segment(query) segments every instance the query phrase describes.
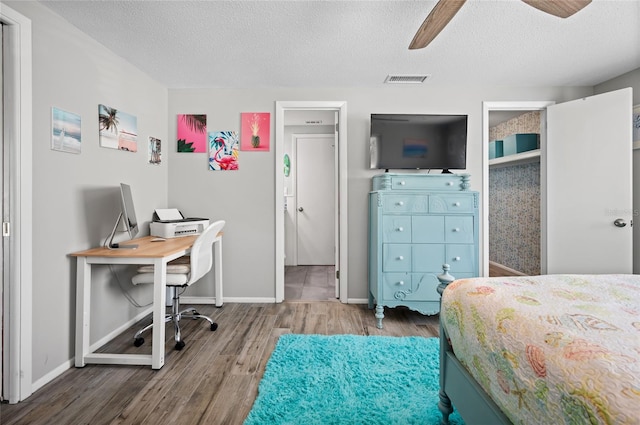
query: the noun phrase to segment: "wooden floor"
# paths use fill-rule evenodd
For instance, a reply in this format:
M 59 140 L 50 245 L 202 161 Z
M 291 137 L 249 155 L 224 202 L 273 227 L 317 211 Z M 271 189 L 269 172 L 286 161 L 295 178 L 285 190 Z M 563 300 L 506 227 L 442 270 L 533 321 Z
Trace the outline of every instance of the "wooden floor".
M 173 332 L 167 327 L 165 366 L 158 371 L 142 366 L 89 365 L 83 368 L 72 368 L 39 390 L 25 401 L 14 405 L 0 404 L 0 423 L 4 425 L 23 424 L 35 425 L 124 424 L 209 424 L 242 424 L 256 397 L 258 385 L 266 364 L 279 336 L 287 333 L 310 334 L 347 334 L 433 337 L 438 335 L 438 316 L 424 316 L 404 308 L 385 309 L 384 330 L 376 329 L 374 313 L 364 305 L 349 305 L 338 302 L 304 302 L 298 301 L 278 304 L 226 304 L 220 309 L 210 306 L 199 306 L 199 312 L 211 316 L 219 325 L 218 330 L 212 333 L 203 321 L 185 320 L 182 329 L 186 347 L 181 351 L 174 351 Z M 123 352 L 151 352 L 148 342 L 138 348 L 133 347 L 132 338 L 137 326 L 108 343 L 104 351 Z

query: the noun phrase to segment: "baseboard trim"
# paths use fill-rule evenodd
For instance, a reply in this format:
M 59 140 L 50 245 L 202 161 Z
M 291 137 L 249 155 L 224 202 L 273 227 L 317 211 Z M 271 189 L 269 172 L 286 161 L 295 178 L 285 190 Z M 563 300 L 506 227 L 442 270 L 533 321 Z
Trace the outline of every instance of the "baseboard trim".
M 222 302 L 235 303 L 275 303 L 275 298 L 261 297 L 224 297 Z M 216 297 L 189 296 L 181 296 L 180 299 L 181 304 L 197 304 L 208 305 L 216 303 Z
M 105 336 L 90 346 L 89 351 L 94 351 L 108 342 L 126 330 L 152 312 L 152 307 L 149 307 Z M 75 356 L 69 360 L 64 362 L 60 365 L 39 379 L 32 383 L 32 393 L 36 391 L 59 376 L 67 370 L 75 366 Z
M 275 297 L 272 298 L 268 297 L 224 297 L 224 302 L 233 303 L 276 303 Z M 180 299 L 181 304 L 215 304 L 215 297 L 186 296 L 181 296 Z M 361 299 L 357 298 L 349 298 L 347 301 L 348 304 L 367 304 L 369 299 L 363 298 Z
M 519 276 L 526 276 L 526 274 L 503 265 L 492 261 L 489 261 L 490 266 L 492 266 L 496 268 L 504 271 L 507 273 Z
M 183 304 L 197 304 L 206 305 L 215 304 L 217 298 L 213 297 L 191 296 L 180 296 L 180 303 Z
M 36 381 L 32 383 L 32 394 L 62 374 L 73 366 L 75 362 L 74 358 L 64 362 L 59 366 L 54 369 Z

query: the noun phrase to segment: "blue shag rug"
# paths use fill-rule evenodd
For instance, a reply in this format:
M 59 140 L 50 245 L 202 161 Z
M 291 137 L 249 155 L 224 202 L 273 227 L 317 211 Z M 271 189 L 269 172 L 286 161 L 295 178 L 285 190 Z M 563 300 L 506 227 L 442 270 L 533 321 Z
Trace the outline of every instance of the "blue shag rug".
M 328 424 L 407 425 L 438 425 L 442 417 L 437 407 L 439 386 L 439 338 L 338 335 L 332 336 L 287 334 L 280 337 L 266 367 L 265 373 L 259 385 L 258 396 L 243 425 Z M 462 425 L 463 421 L 455 410 L 450 417 L 450 424 Z

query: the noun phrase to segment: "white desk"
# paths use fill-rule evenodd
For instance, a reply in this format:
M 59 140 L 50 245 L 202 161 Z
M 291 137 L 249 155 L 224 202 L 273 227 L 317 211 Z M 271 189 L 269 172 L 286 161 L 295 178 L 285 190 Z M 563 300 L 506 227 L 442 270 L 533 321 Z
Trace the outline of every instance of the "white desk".
M 75 367 L 83 367 L 87 364 L 151 365 L 152 369 L 160 369 L 164 364 L 166 281 L 166 268 L 169 261 L 188 254 L 197 236 L 196 235 L 169 239 L 163 242 L 151 242 L 152 236 L 139 238 L 126 243 L 139 245 L 137 249 L 120 249 L 112 250 L 102 247 L 69 254 L 77 258 L 76 315 L 76 336 Z M 152 354 L 122 354 L 90 352 L 91 290 L 91 273 L 93 264 L 154 264 Z M 215 304 L 218 308 L 223 305 L 222 290 L 222 232 L 220 232 L 214 242 L 214 269 Z

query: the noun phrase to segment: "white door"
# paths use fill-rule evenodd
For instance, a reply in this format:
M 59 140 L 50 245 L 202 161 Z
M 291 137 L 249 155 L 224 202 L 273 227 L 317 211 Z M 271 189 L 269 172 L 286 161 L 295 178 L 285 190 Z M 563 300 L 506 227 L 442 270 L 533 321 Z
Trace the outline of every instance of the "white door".
M 335 261 L 334 257 L 335 241 L 335 228 L 334 224 L 335 216 L 335 145 L 334 136 L 321 135 L 317 136 L 310 135 L 296 138 L 296 184 L 297 228 L 297 264 L 302 265 L 333 265 Z
M 542 220 L 546 222 L 546 256 L 541 260 L 546 261 L 546 273 L 632 273 L 632 136 L 632 89 L 628 88 L 565 103 L 549 106 L 547 110 L 547 141 L 542 150 Z
M 0 327 L 2 331 L 0 335 L 0 401 L 4 401 L 6 389 L 8 389 L 8 380 L 5 384 L 4 373 L 4 365 L 5 361 L 4 348 L 5 333 L 4 300 L 5 272 L 5 262 L 4 235 L 0 244 L 0 257 L 2 260 L 0 273 L 1 277 L 0 288 Z M 4 109 L 3 102 L 0 102 L 0 141 L 2 142 L 0 168 L 0 174 L 2 182 L 2 220 L 4 223 L 5 217 L 5 207 L 7 206 L 5 200 L 5 173 L 6 167 L 4 163 L 6 157 L 5 153 L 4 136 L 4 126 L 3 122 L 4 114 Z M 4 56 L 2 35 L 4 25 L 0 24 L 0 72 L 2 72 L 3 54 Z M 4 74 L 0 82 L 0 99 L 4 99 L 3 89 L 4 79 Z

